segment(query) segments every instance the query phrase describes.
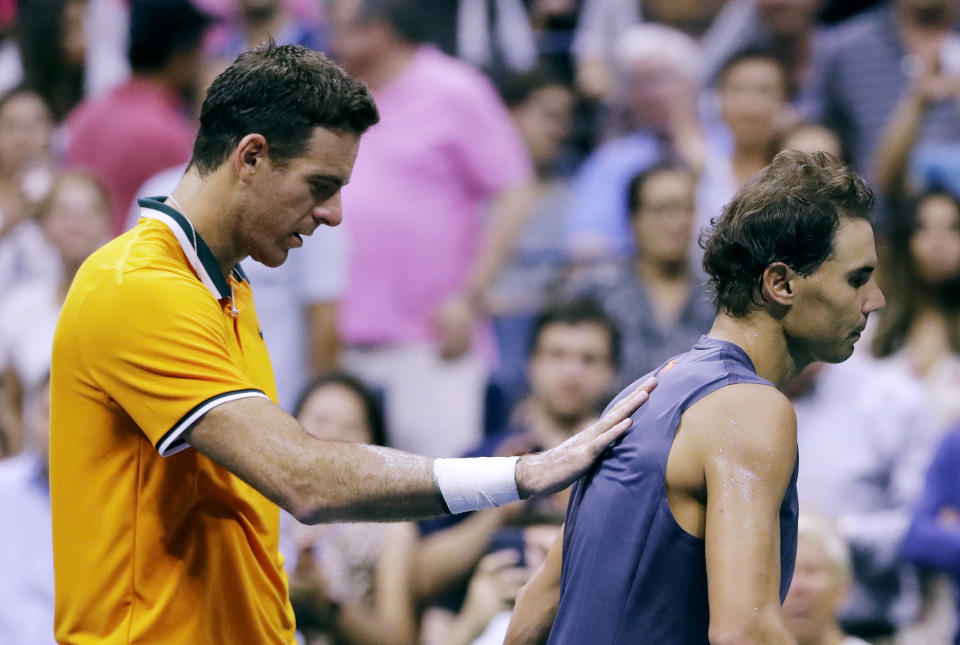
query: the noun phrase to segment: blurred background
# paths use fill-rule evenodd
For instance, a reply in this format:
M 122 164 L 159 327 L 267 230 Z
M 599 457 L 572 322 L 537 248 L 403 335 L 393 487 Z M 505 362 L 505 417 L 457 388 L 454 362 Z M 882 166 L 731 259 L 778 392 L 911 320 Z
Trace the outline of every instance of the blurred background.
M 317 437 L 379 443 L 434 456 L 507 455 L 551 447 L 593 420 L 615 391 L 692 345 L 709 328 L 715 312 L 701 271 L 699 238 L 742 183 L 784 149 L 831 152 L 868 177 L 881 199 L 875 221 L 887 309 L 874 317 L 852 360 L 840 365 L 812 365 L 793 383 L 801 461 L 799 493 L 804 508 L 796 578 L 784 612 L 800 645 L 936 645 L 955 643 L 960 570 L 960 0 L 0 0 L 0 644 L 52 643 L 53 584 L 46 454 L 50 349 L 60 306 L 77 267 L 101 244 L 137 224 L 137 197 L 169 194 L 189 160 L 205 88 L 238 54 L 270 38 L 322 50 L 371 88 L 383 118 L 363 139 L 351 182 L 343 189 L 344 224 L 317 232 L 277 270 L 246 261 L 282 404 Z M 282 539 L 302 643 L 415 644 L 501 643 L 515 595 L 559 532 L 566 504 L 563 492 L 551 499 L 418 524 L 305 527 L 284 516 Z

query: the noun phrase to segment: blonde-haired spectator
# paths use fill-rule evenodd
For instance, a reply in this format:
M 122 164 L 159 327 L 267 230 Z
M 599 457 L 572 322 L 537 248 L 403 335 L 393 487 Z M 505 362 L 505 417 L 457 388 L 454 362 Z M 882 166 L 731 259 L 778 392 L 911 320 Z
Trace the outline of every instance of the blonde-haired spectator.
M 801 509 L 798 522 L 798 543 L 796 564 L 792 584 L 783 606 L 786 624 L 788 629 L 800 645 L 867 645 L 864 640 L 844 634 L 837 618 L 837 612 L 846 600 L 852 579 L 852 568 L 850 552 L 847 543 L 827 517 L 813 512 L 808 509 Z

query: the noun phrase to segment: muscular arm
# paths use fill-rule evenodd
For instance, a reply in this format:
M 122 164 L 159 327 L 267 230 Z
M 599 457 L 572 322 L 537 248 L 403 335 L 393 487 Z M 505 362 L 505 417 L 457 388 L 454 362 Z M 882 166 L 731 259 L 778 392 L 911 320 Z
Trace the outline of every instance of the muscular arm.
M 310 437 L 298 422 L 273 403 L 259 396 L 223 403 L 206 413 L 186 434 L 186 439 L 194 448 L 242 479 L 304 523 L 361 520 L 395 521 L 441 515 L 447 510 L 435 486 L 432 459 L 386 448 L 334 441 L 321 441 Z M 555 492 L 565 487 L 584 472 L 598 455 L 629 427 L 629 414 L 644 401 L 655 383 L 649 381 L 612 409 L 599 421 L 557 447 L 545 452 L 521 457 L 516 468 L 516 484 L 521 497 Z
M 546 643 L 557 611 L 560 594 L 563 537 L 562 532 L 556 539 L 550 549 L 544 562 L 518 595 L 504 645 L 537 645 Z
M 796 422 L 792 407 L 784 396 L 768 385 L 742 384 L 721 389 L 690 409 L 684 417 L 683 425 L 694 428 L 700 443 L 707 495 L 705 542 L 710 618 L 709 637 L 712 645 L 796 645 L 782 621 L 779 593 L 780 577 L 780 545 L 779 514 L 782 501 L 796 462 Z

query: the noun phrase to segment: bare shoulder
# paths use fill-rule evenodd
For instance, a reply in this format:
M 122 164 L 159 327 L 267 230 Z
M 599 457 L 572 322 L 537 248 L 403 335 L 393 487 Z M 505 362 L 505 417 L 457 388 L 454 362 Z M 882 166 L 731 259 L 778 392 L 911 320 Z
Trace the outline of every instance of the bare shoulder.
M 745 383 L 726 386 L 700 399 L 683 414 L 681 428 L 695 439 L 708 461 L 712 458 L 771 462 L 792 463 L 796 456 L 796 417 L 791 403 L 783 393 L 768 385 Z

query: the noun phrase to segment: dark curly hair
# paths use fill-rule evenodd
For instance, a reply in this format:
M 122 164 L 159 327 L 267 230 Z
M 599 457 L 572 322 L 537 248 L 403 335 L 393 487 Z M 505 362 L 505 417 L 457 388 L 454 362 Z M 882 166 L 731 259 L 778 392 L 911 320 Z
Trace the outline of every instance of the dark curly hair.
M 871 220 L 875 204 L 874 193 L 864 180 L 831 155 L 821 152 L 812 154 L 795 151 L 785 151 L 778 154 L 766 168 L 748 179 L 725 208 L 723 213 L 701 237 L 701 245 L 705 250 L 703 263 L 718 310 L 736 317 L 744 317 L 762 303 L 760 286 L 763 273 L 771 263 L 783 262 L 801 275 L 810 275 L 833 253 L 833 236 L 843 216 Z
M 361 82 L 352 79 L 339 67 L 319 52 L 295 45 L 278 46 L 271 42 L 243 54 L 211 83 L 201 110 L 200 124 L 190 164 L 202 175 L 212 171 L 225 161 L 233 149 L 246 134 L 261 133 L 269 141 L 271 162 L 281 164 L 303 154 L 316 127 L 360 135 L 379 120 L 379 114 L 367 87 Z

